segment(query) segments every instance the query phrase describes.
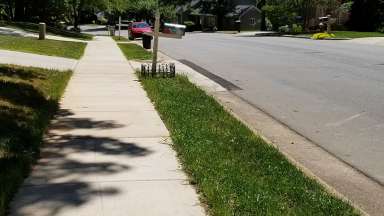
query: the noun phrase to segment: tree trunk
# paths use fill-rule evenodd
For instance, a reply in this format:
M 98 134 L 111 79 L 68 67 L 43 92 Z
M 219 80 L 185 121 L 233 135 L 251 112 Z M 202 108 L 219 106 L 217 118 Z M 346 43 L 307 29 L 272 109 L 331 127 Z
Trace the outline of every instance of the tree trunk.
M 257 7 L 261 10 L 261 18 L 260 29 L 261 31 L 265 31 L 267 30 L 266 21 L 266 15 L 264 10 L 263 9 L 264 5 L 265 7 L 266 1 L 267 0 L 260 0 L 258 4 L 257 3 Z

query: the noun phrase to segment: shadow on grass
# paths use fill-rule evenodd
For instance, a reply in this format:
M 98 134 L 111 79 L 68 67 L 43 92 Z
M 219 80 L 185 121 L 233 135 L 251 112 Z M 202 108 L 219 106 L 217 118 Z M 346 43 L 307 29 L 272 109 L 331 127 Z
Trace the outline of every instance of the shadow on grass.
M 49 103 L 49 102 L 42 92 L 37 89 L 32 85 L 28 83 L 22 82 L 15 82 L 7 80 L 0 80 L 0 98 L 4 99 L 15 105 L 25 106 L 34 108 L 39 107 L 46 105 Z
M 16 67 L 11 67 L 4 65 L 0 65 L 0 76 L 4 76 L 17 79 L 21 79 L 27 81 L 31 81 L 35 79 L 45 80 L 47 78 L 40 73 L 31 73 L 20 67 L 14 66 Z

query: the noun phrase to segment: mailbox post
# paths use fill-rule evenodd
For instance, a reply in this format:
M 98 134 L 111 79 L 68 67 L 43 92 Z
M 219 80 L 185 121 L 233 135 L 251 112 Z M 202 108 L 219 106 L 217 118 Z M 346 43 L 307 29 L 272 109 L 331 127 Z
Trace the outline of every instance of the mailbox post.
M 327 15 L 327 19 L 328 17 L 326 24 L 327 22 L 327 33 L 330 34 L 331 34 L 331 23 L 332 25 L 331 15 Z
M 39 40 L 45 40 L 46 32 L 46 24 L 41 22 L 40 24 L 39 22 Z
M 157 7 L 155 16 L 155 20 L 154 37 L 153 53 L 152 66 L 152 73 L 154 74 L 156 73 L 157 63 L 157 59 L 158 45 L 159 37 L 160 19 L 160 13 L 158 7 Z

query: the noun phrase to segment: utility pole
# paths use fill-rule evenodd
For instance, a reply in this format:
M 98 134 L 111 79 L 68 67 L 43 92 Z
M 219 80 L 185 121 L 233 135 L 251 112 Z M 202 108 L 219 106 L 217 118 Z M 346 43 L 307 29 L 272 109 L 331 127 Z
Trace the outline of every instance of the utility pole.
M 157 63 L 157 57 L 158 47 L 159 37 L 160 19 L 160 14 L 158 6 L 158 2 L 157 5 L 155 15 L 155 20 L 154 37 L 153 53 L 152 66 L 152 72 L 153 74 L 156 73 Z

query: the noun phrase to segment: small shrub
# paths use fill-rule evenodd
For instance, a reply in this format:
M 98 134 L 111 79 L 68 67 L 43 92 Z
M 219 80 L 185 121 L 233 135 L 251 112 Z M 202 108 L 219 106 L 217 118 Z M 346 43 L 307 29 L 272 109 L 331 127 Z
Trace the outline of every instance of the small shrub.
M 322 33 L 317 33 L 313 35 L 312 35 L 311 39 L 318 40 L 320 40 L 330 38 L 334 38 L 335 36 L 334 34 Z
M 290 29 L 288 25 L 284 25 L 286 26 L 280 26 L 278 29 L 279 32 L 285 33 L 289 33 L 290 31 Z
M 294 34 L 299 34 L 303 32 L 303 29 L 301 25 L 297 24 L 293 24 L 291 29 L 291 33 Z
M 384 33 L 384 26 L 380 27 L 376 30 L 379 32 Z

